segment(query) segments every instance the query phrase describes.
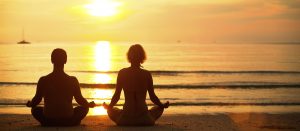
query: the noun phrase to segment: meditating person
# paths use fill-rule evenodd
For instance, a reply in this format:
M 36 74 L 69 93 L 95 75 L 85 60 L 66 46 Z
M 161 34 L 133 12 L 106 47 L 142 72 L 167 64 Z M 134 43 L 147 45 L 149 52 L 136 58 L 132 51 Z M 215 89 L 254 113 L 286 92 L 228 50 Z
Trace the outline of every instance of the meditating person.
M 109 105 L 103 102 L 103 105 L 107 110 L 108 115 L 112 121 L 114 121 L 117 125 L 124 126 L 147 126 L 154 125 L 156 120 L 163 114 L 164 108 L 168 108 L 169 102 L 162 104 L 159 99 L 154 92 L 153 83 L 152 77 L 149 71 L 141 68 L 141 64 L 146 60 L 146 55 L 144 50 L 142 46 L 138 44 L 131 46 L 127 54 L 128 61 L 130 62 L 131 66 L 123 69 L 119 71 L 117 79 L 116 89 L 114 94 Z M 119 100 L 122 89 L 124 90 L 125 102 L 122 109 L 117 109 L 119 108 L 114 107 Z M 156 105 L 149 110 L 145 101 L 147 94 L 146 94 L 148 90 L 151 101 Z
M 70 76 L 64 72 L 64 65 L 67 61 L 67 56 L 66 52 L 62 49 L 54 49 L 51 55 L 51 60 L 53 64 L 53 72 L 47 75 L 40 78 L 37 85 L 36 93 L 32 100 L 33 101 L 28 101 L 26 105 L 29 107 L 32 107 L 31 112 L 34 118 L 39 121 L 42 126 L 72 126 L 79 125 L 81 121 L 87 114 L 89 110 L 89 107 L 93 107 L 96 105 L 93 101 L 89 103 L 87 101 L 82 95 L 77 78 L 73 76 Z M 78 106 L 73 109 L 72 101 L 74 96 L 76 102 L 81 106 Z M 44 107 L 37 106 L 41 101 L 44 97 Z

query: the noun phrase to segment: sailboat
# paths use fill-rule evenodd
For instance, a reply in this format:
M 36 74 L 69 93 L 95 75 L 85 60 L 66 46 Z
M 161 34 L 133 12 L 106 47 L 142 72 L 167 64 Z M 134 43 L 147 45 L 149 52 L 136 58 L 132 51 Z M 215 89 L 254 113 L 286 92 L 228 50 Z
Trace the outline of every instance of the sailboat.
M 22 38 L 23 40 L 18 42 L 17 44 L 30 44 L 30 42 L 26 41 L 24 38 L 24 28 L 22 31 Z

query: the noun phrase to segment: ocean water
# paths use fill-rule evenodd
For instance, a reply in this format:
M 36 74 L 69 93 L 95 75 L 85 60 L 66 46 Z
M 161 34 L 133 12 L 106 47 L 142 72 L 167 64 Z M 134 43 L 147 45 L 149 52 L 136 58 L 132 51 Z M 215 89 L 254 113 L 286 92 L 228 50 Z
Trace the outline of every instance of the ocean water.
M 194 43 L 146 43 L 141 43 L 145 48 L 147 55 L 147 59 L 143 66 L 147 70 L 151 71 L 153 77 L 155 90 L 162 102 L 169 101 L 171 102 L 170 112 L 182 113 L 217 112 L 245 112 L 249 111 L 254 112 L 300 112 L 300 44 L 286 43 L 211 43 L 204 42 Z M 65 67 L 65 71 L 70 75 L 76 76 L 80 82 L 83 95 L 89 100 L 93 100 L 100 105 L 104 102 L 109 102 L 113 94 L 118 71 L 123 68 L 130 66 L 126 59 L 126 53 L 132 42 L 119 42 L 99 41 L 97 42 L 81 42 L 76 43 L 60 42 L 34 43 L 27 45 L 20 45 L 13 43 L 8 43 L 0 44 L 0 112 L 19 112 L 19 109 L 24 109 L 24 103 L 32 98 L 35 92 L 36 83 L 41 76 L 46 75 L 52 71 L 52 65 L 50 60 L 50 56 L 53 49 L 58 48 L 62 48 L 66 50 L 68 55 L 68 61 Z M 104 109 L 99 107 L 91 111 L 91 114 L 105 114 Z M 117 105 L 122 106 L 124 99 L 123 94 Z M 151 106 L 151 101 L 147 98 L 147 102 Z

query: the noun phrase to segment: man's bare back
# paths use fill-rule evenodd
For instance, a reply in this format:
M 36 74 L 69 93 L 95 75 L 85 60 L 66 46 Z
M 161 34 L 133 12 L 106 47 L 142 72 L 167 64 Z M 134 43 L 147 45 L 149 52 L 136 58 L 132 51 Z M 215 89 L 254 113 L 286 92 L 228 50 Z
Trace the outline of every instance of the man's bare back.
M 44 99 L 44 115 L 49 118 L 64 118 L 71 117 L 73 114 L 73 107 L 72 103 L 73 97 L 74 95 L 75 100 L 81 105 L 88 107 L 88 102 L 84 99 L 82 95 L 79 87 L 79 83 L 76 77 L 67 75 L 68 74 L 62 73 L 51 73 L 48 75 L 40 78 L 37 88 L 38 92 L 38 94 L 41 94 Z

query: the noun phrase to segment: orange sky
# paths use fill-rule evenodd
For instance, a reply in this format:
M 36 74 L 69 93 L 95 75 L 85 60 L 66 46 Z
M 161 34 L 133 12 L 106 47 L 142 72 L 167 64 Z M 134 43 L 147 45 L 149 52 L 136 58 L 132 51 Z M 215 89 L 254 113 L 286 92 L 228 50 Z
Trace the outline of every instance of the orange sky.
M 118 8 L 118 14 L 110 17 L 92 16 L 84 6 L 92 2 L 92 0 L 65 0 L 61 1 L 45 0 L 0 0 L 0 42 L 12 42 L 19 41 L 21 37 L 22 26 L 26 31 L 26 38 L 32 41 L 92 41 L 101 40 L 124 41 L 176 41 L 178 40 L 195 42 L 200 41 L 300 41 L 300 0 L 215 0 L 212 2 L 205 2 L 208 0 L 191 0 L 185 1 L 165 0 L 161 1 L 155 0 L 113 0 L 122 4 Z

